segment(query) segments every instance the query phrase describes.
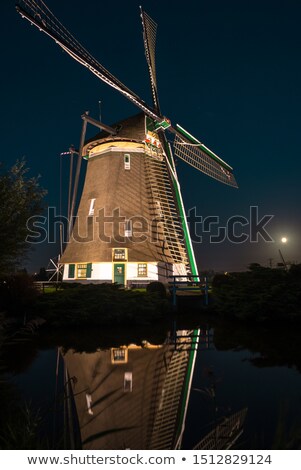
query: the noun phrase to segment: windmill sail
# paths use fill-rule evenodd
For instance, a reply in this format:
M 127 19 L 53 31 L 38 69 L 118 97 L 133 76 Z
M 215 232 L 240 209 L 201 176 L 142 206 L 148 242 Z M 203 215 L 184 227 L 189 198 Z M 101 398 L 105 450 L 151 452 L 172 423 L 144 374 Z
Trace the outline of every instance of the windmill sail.
M 160 112 L 158 95 L 157 88 L 156 70 L 155 59 L 156 34 L 157 30 L 157 25 L 148 14 L 141 9 L 141 14 L 143 29 L 143 33 L 145 49 L 146 58 L 148 66 L 150 78 L 153 100 L 154 107 L 158 113 Z
M 226 450 L 231 449 L 243 432 L 243 428 L 248 409 L 249 408 L 244 408 L 239 411 L 225 418 L 194 447 L 193 450 Z
M 225 162 L 203 144 L 196 139 L 187 132 L 181 126 L 177 125 L 177 129 L 181 132 L 177 132 L 175 138 L 173 146 L 174 146 L 174 152 L 175 156 L 181 159 L 190 165 L 209 176 L 227 185 L 238 187 L 233 173 L 233 169 Z
M 103 66 L 87 51 L 61 23 L 42 0 L 19 0 L 18 4 L 16 8 L 19 14 L 40 30 L 49 36 L 66 52 L 75 60 L 90 70 L 95 75 L 104 82 L 121 93 L 148 115 L 154 119 L 158 119 L 157 114 L 153 112 L 151 108 L 137 95 L 127 87 L 113 75 Z

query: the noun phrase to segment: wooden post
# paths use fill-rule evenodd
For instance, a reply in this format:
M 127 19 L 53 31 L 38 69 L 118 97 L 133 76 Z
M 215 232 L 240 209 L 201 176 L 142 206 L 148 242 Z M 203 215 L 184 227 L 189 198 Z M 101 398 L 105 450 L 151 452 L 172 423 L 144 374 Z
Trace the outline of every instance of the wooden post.
M 208 294 L 208 281 L 207 276 L 204 278 L 205 282 L 205 289 L 204 287 L 205 293 L 205 304 L 207 307 L 209 303 Z

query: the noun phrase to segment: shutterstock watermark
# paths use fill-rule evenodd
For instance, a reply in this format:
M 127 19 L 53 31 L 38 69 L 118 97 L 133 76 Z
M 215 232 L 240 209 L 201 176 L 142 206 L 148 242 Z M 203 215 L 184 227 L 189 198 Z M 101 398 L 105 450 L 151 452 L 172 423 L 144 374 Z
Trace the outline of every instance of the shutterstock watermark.
M 196 243 L 202 243 L 204 236 L 209 236 L 209 243 L 222 243 L 228 241 L 235 244 L 239 244 L 247 242 L 258 243 L 260 239 L 269 242 L 274 242 L 274 240 L 268 231 L 267 227 L 275 215 L 264 215 L 260 217 L 258 205 L 249 207 L 249 217 L 238 215 L 230 216 L 223 224 L 219 216 L 208 216 L 204 217 L 197 214 L 196 207 L 189 209 L 187 217 L 192 241 Z
M 173 217 L 160 211 L 148 218 L 138 214 L 127 217 L 118 207 L 109 212 L 103 209 L 92 215 L 74 217 L 72 221 L 72 228 L 71 240 L 80 243 L 90 243 L 98 240 L 103 243 L 112 243 L 121 244 L 130 241 L 137 244 L 146 242 L 155 243 L 174 237 L 182 239 L 184 235 L 181 227 L 184 221 L 179 218 Z M 187 211 L 187 221 L 192 243 L 205 243 L 219 244 L 227 241 L 234 244 L 251 243 L 257 243 L 262 240 L 268 243 L 275 242 L 268 230 L 268 226 L 275 215 L 260 215 L 258 206 L 250 206 L 248 217 L 241 215 L 233 215 L 224 221 L 217 215 L 203 216 L 197 213 L 196 206 Z M 58 214 L 55 207 L 48 207 L 47 216 L 34 216 L 27 220 L 28 235 L 26 241 L 31 244 L 50 243 L 57 243 L 60 236 L 65 244 L 68 240 L 69 220 L 65 217 Z

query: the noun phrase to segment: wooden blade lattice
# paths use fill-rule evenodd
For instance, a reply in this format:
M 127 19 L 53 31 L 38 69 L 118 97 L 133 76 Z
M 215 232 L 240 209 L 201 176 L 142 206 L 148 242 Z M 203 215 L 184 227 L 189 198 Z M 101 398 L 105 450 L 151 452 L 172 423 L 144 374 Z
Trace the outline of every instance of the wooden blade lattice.
M 93 57 L 74 37 L 62 24 L 49 9 L 45 3 L 41 0 L 18 0 L 17 10 L 21 16 L 29 21 L 41 31 L 49 36 L 75 60 L 90 70 L 95 75 L 104 82 L 121 93 L 149 116 L 158 121 L 158 115 L 137 95 L 133 92 L 114 76 Z
M 209 156 L 196 145 L 188 142 L 182 139 L 176 134 L 174 142 L 174 152 L 175 156 L 181 159 L 190 165 L 209 176 L 225 184 L 235 187 L 238 187 L 233 173 L 225 168 L 210 156 Z
M 159 112 L 159 104 L 157 86 L 156 72 L 155 55 L 156 40 L 157 24 L 153 21 L 151 17 L 141 10 L 141 14 L 143 29 L 144 41 L 146 58 L 148 66 L 150 78 L 154 106 L 157 112 Z

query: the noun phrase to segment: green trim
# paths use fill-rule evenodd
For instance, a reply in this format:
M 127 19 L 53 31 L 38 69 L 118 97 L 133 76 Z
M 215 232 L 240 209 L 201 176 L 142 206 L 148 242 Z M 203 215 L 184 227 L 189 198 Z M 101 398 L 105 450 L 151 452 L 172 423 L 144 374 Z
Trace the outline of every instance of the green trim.
M 176 199 L 179 211 L 183 229 L 185 242 L 186 247 L 190 266 L 191 270 L 191 274 L 198 277 L 198 271 L 195 260 L 193 248 L 187 224 L 185 209 L 183 203 L 180 193 L 179 184 L 176 178 L 172 174 L 171 177 L 176 197 Z M 174 171 L 176 172 L 173 157 L 169 146 L 166 141 L 165 149 L 169 163 L 170 163 Z
M 164 117 L 163 117 L 161 121 L 156 121 L 151 118 L 148 116 L 146 116 L 146 131 L 155 132 L 162 129 L 164 130 L 169 128 L 171 125 L 171 124 L 170 120 Z
M 198 147 L 206 154 L 213 159 L 222 166 L 229 171 L 232 172 L 233 168 L 221 159 L 214 153 L 190 134 L 190 133 L 177 124 L 176 125 L 177 131 L 185 137 L 194 144 L 199 144 Z
M 125 285 L 125 263 L 114 263 L 114 283 L 120 284 L 121 285 Z M 121 268 L 121 272 L 119 274 L 118 269 L 119 268 Z
M 181 197 L 178 185 L 178 183 L 173 177 L 173 183 L 175 191 L 177 201 L 180 213 L 180 216 L 182 221 L 182 225 L 184 233 L 185 242 L 188 254 L 189 261 L 191 269 L 191 274 L 195 276 L 198 276 L 198 271 L 195 260 L 193 248 L 187 224 L 185 211 Z
M 69 264 L 68 271 L 68 278 L 75 278 L 75 264 Z
M 175 165 L 173 157 L 171 152 L 170 147 L 167 141 L 166 142 L 165 149 L 168 159 L 168 160 L 172 167 L 175 172 Z
M 92 274 L 92 263 L 87 263 L 86 277 L 89 278 L 91 278 Z
M 145 116 L 146 118 L 145 123 L 146 129 L 146 133 L 147 135 L 147 131 L 154 132 L 155 132 L 155 125 L 154 120 L 149 117 L 150 116 Z
M 199 329 L 194 329 L 192 337 L 191 350 L 189 356 L 186 375 L 185 380 L 182 396 L 181 409 L 179 414 L 178 425 L 177 430 L 175 435 L 176 437 L 175 443 L 178 439 L 182 430 L 183 421 L 185 416 L 186 404 L 189 397 L 188 395 L 191 376 L 192 371 L 193 373 L 193 368 L 195 357 L 197 353 L 198 348 L 197 348 L 199 332 Z
M 171 122 L 167 118 L 163 118 L 163 120 L 159 122 L 155 122 L 155 124 L 154 125 L 156 130 L 161 129 L 166 129 L 170 127 L 171 126 Z

